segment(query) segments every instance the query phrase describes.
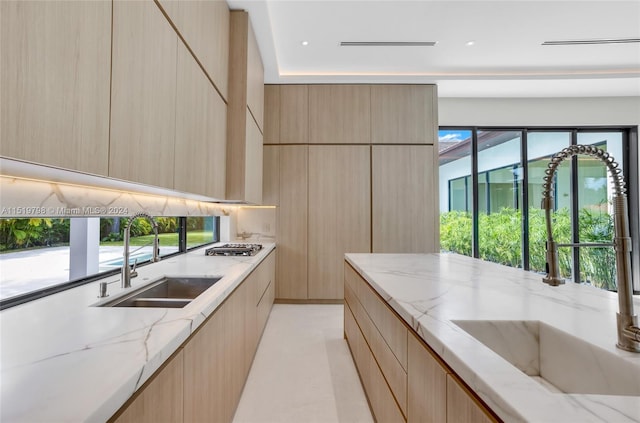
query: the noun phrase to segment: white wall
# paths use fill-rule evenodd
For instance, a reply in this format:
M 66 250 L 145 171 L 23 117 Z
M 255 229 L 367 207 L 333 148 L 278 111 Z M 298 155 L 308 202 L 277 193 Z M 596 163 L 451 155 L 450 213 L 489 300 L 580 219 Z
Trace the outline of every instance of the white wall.
M 439 126 L 594 126 L 640 125 L 640 97 L 593 97 L 579 98 L 438 98 Z

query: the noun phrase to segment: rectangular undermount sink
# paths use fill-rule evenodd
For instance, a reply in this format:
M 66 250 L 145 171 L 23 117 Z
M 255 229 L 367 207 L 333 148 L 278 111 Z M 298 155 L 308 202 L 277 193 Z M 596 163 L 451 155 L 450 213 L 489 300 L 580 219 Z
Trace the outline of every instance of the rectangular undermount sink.
M 584 341 L 570 334 L 539 321 L 461 320 L 453 320 L 454 323 L 518 369 L 555 393 L 633 396 L 640 396 L 640 367 L 616 354 Z
M 126 295 L 117 298 L 111 301 L 101 304 L 102 307 L 142 307 L 165 308 L 181 308 L 185 306 L 221 279 L 221 277 L 163 277 L 157 281 L 133 291 Z

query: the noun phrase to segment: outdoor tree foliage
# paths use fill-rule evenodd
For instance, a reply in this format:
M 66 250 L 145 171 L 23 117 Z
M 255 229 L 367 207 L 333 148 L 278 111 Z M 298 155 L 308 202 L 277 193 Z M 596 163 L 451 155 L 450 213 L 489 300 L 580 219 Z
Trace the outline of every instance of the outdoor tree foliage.
M 522 241 L 522 220 L 521 211 L 511 208 L 503 208 L 500 212 L 488 214 L 482 212 L 479 216 L 479 236 L 480 258 L 513 267 L 522 267 L 521 245 Z M 615 273 L 615 254 L 612 247 L 602 248 L 580 248 L 581 280 L 603 289 L 616 290 Z M 472 256 L 472 218 L 470 212 L 452 211 L 440 214 L 440 228 L 441 250 Z M 584 207 L 579 213 L 579 242 L 612 242 L 614 231 L 612 217 L 606 213 L 596 212 Z M 530 270 L 540 272 L 545 272 L 545 243 L 547 236 L 545 222 L 544 210 L 533 208 L 529 210 L 529 228 Z M 571 243 L 571 222 L 569 210 L 564 207 L 553 214 L 554 239 L 559 243 Z M 559 264 L 562 277 L 571 277 L 572 253 L 571 248 L 559 248 Z

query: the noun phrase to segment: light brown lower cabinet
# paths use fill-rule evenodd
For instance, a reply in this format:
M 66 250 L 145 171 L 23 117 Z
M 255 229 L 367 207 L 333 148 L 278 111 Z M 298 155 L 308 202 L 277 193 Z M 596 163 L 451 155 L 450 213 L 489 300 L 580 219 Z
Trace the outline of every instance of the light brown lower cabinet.
M 146 423 L 169 422 L 183 422 L 183 364 L 184 354 L 181 348 L 146 384 L 126 407 L 114 416 L 112 422 L 123 423 Z
M 391 308 L 349 264 L 345 262 L 345 296 L 344 319 L 345 335 L 358 371 L 374 417 L 379 422 L 390 422 L 479 423 L 500 421 L 424 342 Z
M 179 352 L 153 376 L 134 398 L 127 403 L 110 421 L 119 423 L 137 422 L 228 422 L 232 421 L 262 333 L 274 300 L 275 274 L 275 252 L 271 252 L 182 346 Z
M 460 382 L 455 375 L 447 374 L 447 423 L 490 423 L 498 421 L 493 416 L 489 414 L 482 404 L 479 404 L 469 389 Z

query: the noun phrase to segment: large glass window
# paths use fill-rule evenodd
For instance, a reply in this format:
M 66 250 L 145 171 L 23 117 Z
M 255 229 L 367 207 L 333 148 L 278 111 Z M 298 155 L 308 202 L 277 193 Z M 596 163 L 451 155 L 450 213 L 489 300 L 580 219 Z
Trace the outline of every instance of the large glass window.
M 11 218 L 0 219 L 0 304 L 4 305 L 39 291 L 66 287 L 84 283 L 97 277 L 117 273 L 123 265 L 124 232 L 129 222 L 129 217 L 89 218 L 84 217 L 62 218 Z M 204 217 L 154 217 L 158 227 L 160 257 L 183 252 L 188 248 L 204 245 L 218 241 L 218 217 L 208 216 Z M 153 254 L 153 228 L 148 220 L 140 218 L 131 222 L 130 253 L 129 264 L 142 265 L 149 262 Z M 181 230 L 185 231 L 187 246 L 180 248 Z M 186 221 L 186 228 L 181 229 L 183 220 Z
M 515 267 L 522 267 L 521 235 L 522 217 L 521 212 L 522 196 L 522 171 L 520 163 L 521 157 L 521 133 L 517 131 L 478 131 L 479 208 L 478 215 L 479 250 L 480 258 L 491 261 Z M 480 195 L 480 191 L 484 191 L 484 196 Z
M 472 172 L 471 153 L 471 130 L 458 130 L 448 131 L 444 130 L 439 132 L 439 147 L 440 215 L 441 244 L 443 249 L 465 255 L 472 256 L 472 181 L 470 176 Z
M 616 129 L 603 131 L 584 128 L 552 129 L 523 128 L 515 130 L 449 129 L 440 131 L 440 139 L 445 141 L 445 146 L 440 146 L 440 173 L 441 249 L 464 254 L 541 273 L 545 271 L 545 252 L 546 230 L 544 216 L 541 206 L 543 178 L 552 155 L 573 144 L 591 144 L 608 151 L 620 164 L 633 162 L 637 166 L 635 154 L 628 155 L 631 129 Z M 553 196 L 554 200 L 553 225 L 555 241 L 565 245 L 559 249 L 560 270 L 563 277 L 609 290 L 615 290 L 615 258 L 612 246 L 598 247 L 574 246 L 583 243 L 611 243 L 613 238 L 613 224 L 611 199 L 612 191 L 606 168 L 599 160 L 584 156 L 577 156 L 563 164 L 557 169 Z M 637 181 L 626 178 L 629 191 L 638 192 Z M 464 134 L 456 144 L 448 143 L 453 134 Z M 638 204 L 630 204 L 630 210 L 637 210 Z M 632 266 L 639 266 L 636 258 Z

